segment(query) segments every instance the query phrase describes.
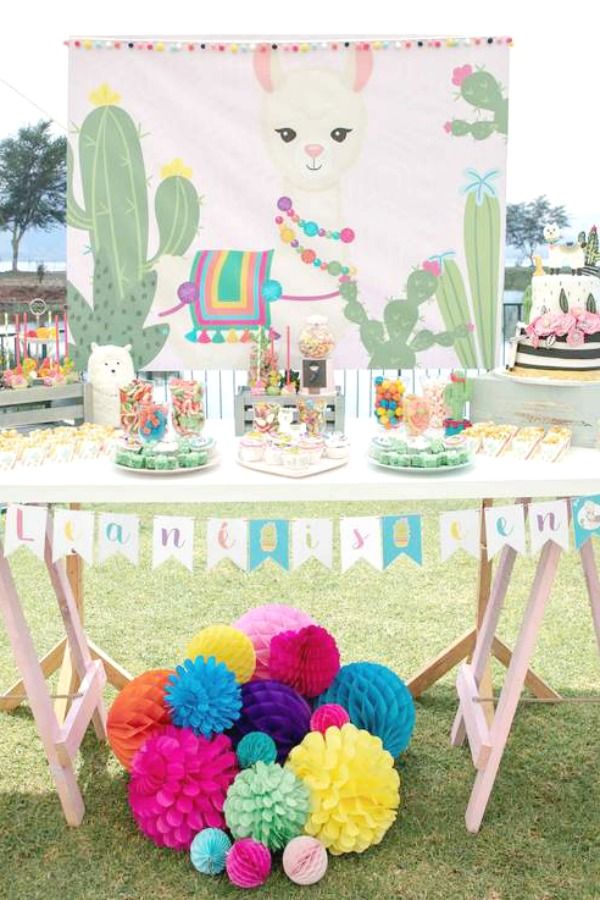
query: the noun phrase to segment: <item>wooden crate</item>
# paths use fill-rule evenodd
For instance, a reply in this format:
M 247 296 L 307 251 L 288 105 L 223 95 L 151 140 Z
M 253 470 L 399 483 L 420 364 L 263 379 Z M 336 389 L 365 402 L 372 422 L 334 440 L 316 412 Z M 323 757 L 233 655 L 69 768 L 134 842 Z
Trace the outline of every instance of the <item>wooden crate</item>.
M 309 395 L 285 394 L 272 396 L 265 394 L 253 395 L 247 387 L 240 387 L 235 398 L 235 432 L 239 437 L 252 427 L 254 417 L 253 412 L 254 404 L 263 402 L 276 403 L 283 407 L 291 407 L 296 408 L 299 397 L 306 400 L 324 400 L 326 404 L 325 411 L 326 430 L 344 431 L 345 411 L 344 397 L 338 387 L 334 394 Z
M 80 424 L 86 417 L 88 386 L 80 383 L 54 387 L 34 387 L 23 389 L 4 389 L 0 391 L 0 429 L 33 426 L 42 426 L 60 423 L 66 421 Z
M 600 417 L 600 383 L 572 386 L 529 384 L 507 378 L 486 374 L 473 379 L 473 394 L 470 411 L 473 422 L 491 420 L 498 423 L 545 426 L 564 425 L 572 430 L 574 446 L 595 447 Z

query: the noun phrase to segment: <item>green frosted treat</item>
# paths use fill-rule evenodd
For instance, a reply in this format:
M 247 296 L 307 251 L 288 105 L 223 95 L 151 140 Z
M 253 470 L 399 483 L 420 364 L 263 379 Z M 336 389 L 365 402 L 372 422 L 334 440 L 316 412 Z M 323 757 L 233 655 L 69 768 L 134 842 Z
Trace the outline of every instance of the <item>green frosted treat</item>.
M 424 466 L 424 461 L 425 457 L 419 453 L 414 453 L 410 458 L 410 464 L 412 467 L 423 468 Z
M 196 467 L 205 465 L 208 459 L 208 453 L 201 451 L 193 451 L 188 455 L 190 467 Z
M 130 453 L 129 458 L 128 467 L 135 469 L 144 469 L 144 459 L 141 454 Z
M 115 461 L 118 465 L 127 466 L 129 465 L 129 457 L 130 455 L 128 451 L 124 450 L 118 450 L 115 457 Z
M 436 439 L 431 442 L 429 449 L 429 453 L 436 455 L 443 453 L 445 448 L 442 440 Z
M 376 458 L 380 462 L 386 465 L 390 465 L 393 454 L 390 450 L 378 450 Z
M 438 465 L 444 467 L 448 465 L 448 460 L 447 453 L 445 452 L 440 454 L 436 457 L 437 459 Z
M 436 456 L 429 454 L 423 456 L 422 460 L 422 464 L 424 468 L 438 468 L 438 461 Z
M 406 442 L 400 439 L 394 439 L 392 444 L 393 448 L 396 452 L 402 453 L 406 453 L 408 449 Z
M 407 453 L 401 453 L 397 455 L 398 462 L 397 465 L 399 466 L 406 467 L 410 466 L 410 455 Z
M 165 457 L 167 465 L 166 464 L 166 469 L 171 470 L 175 470 L 178 466 L 178 461 L 175 455 Z
M 144 467 L 149 470 L 156 470 L 156 456 L 154 455 L 144 457 Z
M 457 451 L 452 450 L 447 452 L 447 466 L 456 466 L 459 461 L 459 455 Z
M 182 453 L 180 452 L 177 456 L 177 463 L 178 467 L 185 468 L 191 467 L 190 466 L 189 458 L 190 454 L 186 453 Z
M 155 459 L 155 468 L 158 470 L 166 470 L 168 467 L 168 461 L 167 457 L 161 455 L 157 455 Z

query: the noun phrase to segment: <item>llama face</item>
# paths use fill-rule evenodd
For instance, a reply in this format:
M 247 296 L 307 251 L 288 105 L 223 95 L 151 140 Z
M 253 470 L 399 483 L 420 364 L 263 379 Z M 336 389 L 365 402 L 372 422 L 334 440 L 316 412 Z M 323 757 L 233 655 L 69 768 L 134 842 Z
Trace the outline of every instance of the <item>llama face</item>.
M 549 243 L 554 243 L 559 240 L 561 236 L 561 232 L 559 226 L 554 223 L 552 223 L 545 226 L 543 232 L 545 241 Z
M 345 72 L 325 69 L 294 70 L 284 73 L 280 68 L 276 55 L 266 51 L 256 51 L 255 68 L 258 79 L 265 92 L 262 116 L 262 129 L 271 158 L 279 171 L 290 184 L 302 190 L 317 191 L 329 188 L 338 183 L 343 172 L 349 168 L 358 157 L 365 132 L 366 113 L 361 91 L 369 77 L 371 69 L 370 51 L 351 51 Z

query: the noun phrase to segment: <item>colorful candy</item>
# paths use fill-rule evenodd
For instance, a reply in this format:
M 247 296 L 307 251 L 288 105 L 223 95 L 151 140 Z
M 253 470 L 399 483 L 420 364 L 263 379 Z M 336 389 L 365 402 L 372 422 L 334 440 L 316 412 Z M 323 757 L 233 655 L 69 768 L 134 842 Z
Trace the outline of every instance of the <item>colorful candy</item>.
M 139 405 L 139 434 L 142 440 L 149 442 L 157 442 L 163 439 L 166 432 L 168 421 L 168 408 L 165 404 L 161 404 L 150 401 Z
M 389 430 L 400 426 L 403 418 L 403 397 L 405 389 L 401 379 L 391 380 L 378 376 L 375 380 L 375 414 L 380 425 Z
M 320 435 L 325 429 L 325 410 L 326 404 L 324 400 L 306 400 L 299 397 L 297 406 L 299 422 L 305 426 L 306 430 L 309 435 Z
M 130 384 L 125 387 L 120 389 L 120 420 L 122 429 L 128 434 L 135 434 L 139 433 L 140 427 L 140 404 L 152 401 L 152 384 L 139 379 L 134 379 Z
M 444 398 L 445 389 L 447 385 L 447 381 L 442 379 L 429 379 L 423 382 L 422 389 L 424 398 L 427 399 L 430 405 L 430 427 L 440 429 L 444 427 L 444 422 L 448 417 L 449 414 L 447 405 Z
M 413 436 L 418 436 L 424 433 L 430 425 L 431 412 L 429 402 L 425 397 L 421 397 L 416 395 L 407 395 L 404 399 L 403 409 L 404 421 L 407 434 Z
M 197 434 L 201 432 L 205 421 L 203 401 L 203 389 L 200 382 L 178 378 L 172 378 L 169 383 L 172 411 L 172 423 L 177 434 L 184 436 Z
M 335 339 L 333 334 L 328 326 L 326 317 L 316 315 L 308 318 L 299 338 L 299 347 L 302 357 L 309 359 L 324 359 L 328 357 L 335 347 Z

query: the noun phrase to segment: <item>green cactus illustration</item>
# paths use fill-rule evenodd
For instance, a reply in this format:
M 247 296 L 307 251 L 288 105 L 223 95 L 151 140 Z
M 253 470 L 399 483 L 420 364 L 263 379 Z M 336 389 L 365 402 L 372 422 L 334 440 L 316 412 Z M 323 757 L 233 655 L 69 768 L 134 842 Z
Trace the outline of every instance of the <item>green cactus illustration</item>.
M 466 171 L 469 181 L 462 191 L 467 195 L 463 227 L 464 252 L 466 258 L 472 313 L 475 326 L 474 336 L 469 333 L 466 340 L 457 342 L 456 348 L 461 364 L 467 368 L 477 367 L 478 363 L 475 347 L 475 341 L 479 349 L 479 363 L 486 369 L 493 368 L 496 359 L 497 319 L 501 241 L 501 211 L 495 188 L 491 183 L 499 174 L 498 170 L 491 170 L 481 175 L 472 169 Z M 465 283 L 458 265 L 442 254 L 442 268 L 437 295 L 438 304 L 446 327 L 451 328 L 470 319 Z
M 154 267 L 163 254 L 184 255 L 196 234 L 199 220 L 200 200 L 191 180 L 191 171 L 178 159 L 161 169 L 161 181 L 155 192 L 154 205 L 159 247 L 151 258 L 148 254 L 149 232 L 148 185 L 139 130 L 128 113 L 119 106 L 120 97 L 104 84 L 89 97 L 95 108 L 87 116 L 78 131 L 79 173 L 84 205 L 77 203 L 74 188 L 75 165 L 73 150 L 68 147 L 68 180 L 67 217 L 69 226 L 87 231 L 94 264 L 91 304 L 72 284 L 68 285 L 69 321 L 75 340 L 75 357 L 78 368 L 86 368 L 91 341 L 124 345 L 131 342 L 135 368 L 143 368 L 161 351 L 169 332 L 168 325 L 144 326 L 155 296 L 157 278 Z
M 444 401 L 450 412 L 450 418 L 455 421 L 459 421 L 463 419 L 465 415 L 466 405 L 471 399 L 472 395 L 472 383 L 466 378 L 466 372 L 460 370 L 452 371 L 451 380 L 444 390 Z
M 348 319 L 359 325 L 362 343 L 370 355 L 369 368 L 412 368 L 417 365 L 418 354 L 436 345 L 450 347 L 469 333 L 467 324 L 449 330 L 436 333 L 429 329 L 419 327 L 421 306 L 434 297 L 437 286 L 437 267 L 431 263 L 431 270 L 415 269 L 408 277 L 406 288 L 406 299 L 390 299 L 384 308 L 383 321 L 369 319 L 366 311 L 358 300 L 358 289 L 355 281 L 342 285 L 342 295 L 346 301 L 345 314 Z
M 580 242 L 585 251 L 585 266 L 597 266 L 600 259 L 600 251 L 597 230 L 596 226 L 592 226 L 586 240 L 584 232 L 580 237 Z M 584 240 L 581 240 L 582 235 Z
M 499 82 L 493 75 L 482 68 L 474 70 L 470 65 L 454 68 L 452 81 L 459 89 L 456 99 L 462 99 L 473 107 L 477 118 L 473 121 L 455 118 L 444 126 L 447 131 L 454 136 L 460 137 L 470 134 L 474 140 L 482 141 L 496 133 L 506 136 L 508 132 L 508 101 Z M 482 112 L 492 113 L 493 118 L 479 118 Z
M 532 304 L 532 286 L 530 283 L 525 290 L 522 297 L 522 319 L 525 324 L 530 323 Z

